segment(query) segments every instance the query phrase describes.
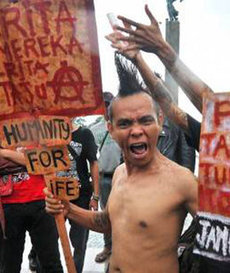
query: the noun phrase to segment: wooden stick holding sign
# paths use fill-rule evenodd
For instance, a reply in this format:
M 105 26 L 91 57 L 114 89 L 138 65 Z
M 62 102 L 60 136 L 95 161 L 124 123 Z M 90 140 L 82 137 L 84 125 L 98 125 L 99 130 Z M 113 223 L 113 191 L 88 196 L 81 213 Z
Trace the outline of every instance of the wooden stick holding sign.
M 55 220 L 58 231 L 62 246 L 65 259 L 66 265 L 68 272 L 69 273 L 77 273 L 72 254 L 69 241 L 65 224 L 65 221 L 64 214 L 60 214 L 55 216 Z
M 54 147 L 45 147 L 38 149 L 29 149 L 25 151 L 26 163 L 27 168 L 30 173 L 37 174 L 48 174 L 44 176 L 47 186 L 53 194 L 56 197 L 61 200 L 69 200 L 78 198 L 79 194 L 78 185 L 76 178 L 62 177 L 56 177 L 55 172 L 62 170 L 68 170 L 70 167 L 70 162 L 68 154 L 68 150 L 66 146 L 56 146 Z M 64 214 L 56 215 L 55 219 L 65 258 L 67 268 L 69 273 L 76 273 L 76 271 L 71 251 L 65 224 Z
M 77 199 L 79 195 L 79 189 L 77 180 L 75 178 L 61 177 L 57 177 L 54 175 L 48 175 L 43 177 L 45 177 L 46 184 L 47 186 L 54 195 L 57 198 L 61 200 L 68 200 Z M 68 273 L 77 273 L 73 259 L 72 255 L 69 241 L 65 224 L 65 221 L 64 214 L 60 214 L 55 216 L 55 219 L 62 246 Z

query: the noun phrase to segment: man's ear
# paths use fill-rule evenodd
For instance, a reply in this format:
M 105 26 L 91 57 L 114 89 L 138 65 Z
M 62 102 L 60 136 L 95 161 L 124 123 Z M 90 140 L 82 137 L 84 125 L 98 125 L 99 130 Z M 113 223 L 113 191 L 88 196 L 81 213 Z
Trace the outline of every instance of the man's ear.
M 159 126 L 162 128 L 164 120 L 164 116 L 165 117 L 163 112 L 161 108 L 159 109 L 158 118 Z
M 111 120 L 107 121 L 107 128 L 111 136 L 113 137 L 113 125 L 111 121 L 109 121 Z

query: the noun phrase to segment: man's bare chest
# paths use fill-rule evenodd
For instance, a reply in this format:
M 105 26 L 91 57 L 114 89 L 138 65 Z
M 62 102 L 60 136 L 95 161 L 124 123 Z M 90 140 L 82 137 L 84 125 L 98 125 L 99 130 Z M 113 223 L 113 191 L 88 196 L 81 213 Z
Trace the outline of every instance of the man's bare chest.
M 158 223 L 166 222 L 177 213 L 181 206 L 181 202 L 180 197 L 175 188 L 172 184 L 168 184 L 163 181 L 158 180 L 156 183 L 150 183 L 144 184 L 144 179 L 142 182 L 130 185 L 124 184 L 118 185 L 112 190 L 109 205 L 109 210 L 111 221 L 122 226 L 131 230 L 137 227 L 141 230 L 148 227 L 149 230 L 153 230 L 159 226 Z

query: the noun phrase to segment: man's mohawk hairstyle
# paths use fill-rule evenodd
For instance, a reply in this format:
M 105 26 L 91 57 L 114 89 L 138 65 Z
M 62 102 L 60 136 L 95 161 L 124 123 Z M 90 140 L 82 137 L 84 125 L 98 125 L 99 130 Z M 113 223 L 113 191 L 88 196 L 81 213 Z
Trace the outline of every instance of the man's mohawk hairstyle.
M 138 71 L 135 65 L 121 54 L 119 52 L 115 52 L 115 63 L 117 70 L 119 80 L 120 84 L 119 85 L 118 96 L 123 97 L 135 94 L 144 91 L 145 89 L 138 76 Z

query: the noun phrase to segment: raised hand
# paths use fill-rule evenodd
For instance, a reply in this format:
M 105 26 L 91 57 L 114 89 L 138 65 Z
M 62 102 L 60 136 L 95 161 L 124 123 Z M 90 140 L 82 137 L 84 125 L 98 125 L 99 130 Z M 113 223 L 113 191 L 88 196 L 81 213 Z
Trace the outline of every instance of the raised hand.
M 120 41 L 127 36 L 118 31 L 116 31 L 104 37 L 107 39 L 111 42 L 111 46 L 127 57 L 127 58 L 132 60 L 136 58 L 137 54 L 139 53 L 139 49 L 134 47 L 135 48 L 132 48 L 135 43 L 130 41 L 128 42 Z M 124 22 L 124 26 L 128 29 L 130 28 L 131 30 L 131 26 L 129 24 L 125 23 Z M 132 49 L 129 49 L 130 48 Z
M 145 25 L 134 21 L 122 16 L 118 16 L 118 18 L 125 24 L 127 24 L 131 27 L 126 27 L 116 26 L 116 30 L 131 34 L 128 36 L 123 35 L 119 37 L 120 42 L 121 41 L 125 41 L 129 43 L 126 47 L 127 48 L 123 48 L 124 53 L 131 50 L 137 50 L 141 49 L 147 52 L 151 52 L 156 54 L 167 44 L 163 38 L 157 21 L 152 14 L 149 9 L 147 5 L 145 5 L 145 11 L 150 20 L 150 25 Z M 135 29 L 131 28 L 133 27 L 137 28 Z
M 123 53 L 126 54 L 126 52 L 134 50 L 143 50 L 147 52 L 151 52 L 157 55 L 175 80 L 181 87 L 185 93 L 198 110 L 202 113 L 202 100 L 203 96 L 212 96 L 213 92 L 209 86 L 205 83 L 188 68 L 181 60 L 177 54 L 174 50 L 163 38 L 158 23 L 150 11 L 147 5 L 145 5 L 145 10 L 148 17 L 150 21 L 150 25 L 141 24 L 121 16 L 117 17 L 123 21 L 123 22 L 129 24 L 131 28 L 117 26 L 116 28 L 118 31 L 122 31 L 129 34 L 129 36 L 124 36 L 120 38 L 120 41 L 126 41 L 130 44 L 125 48 L 123 49 Z

